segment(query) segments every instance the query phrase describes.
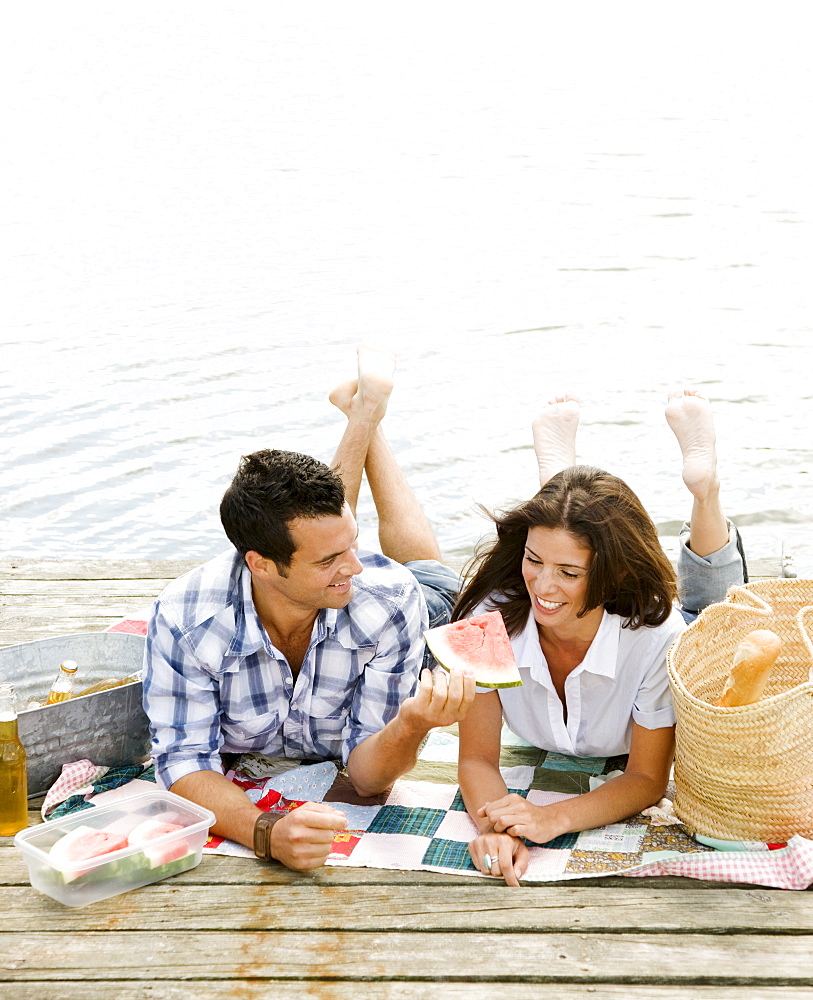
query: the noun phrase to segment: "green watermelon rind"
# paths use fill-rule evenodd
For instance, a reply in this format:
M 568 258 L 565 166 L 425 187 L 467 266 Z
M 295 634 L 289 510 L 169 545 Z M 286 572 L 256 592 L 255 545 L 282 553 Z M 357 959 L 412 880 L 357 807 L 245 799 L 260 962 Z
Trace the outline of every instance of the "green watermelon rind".
M 84 825 L 75 828 L 61 837 L 50 849 L 49 856 L 53 870 L 57 872 L 66 885 L 84 878 L 90 881 L 98 868 L 93 863 L 109 854 L 114 854 L 126 847 L 126 841 L 123 837 L 118 839 L 125 847 L 120 847 L 113 851 L 107 851 L 84 858 L 71 858 L 66 855 L 62 847 L 70 841 L 71 846 L 86 833 L 93 834 L 105 832 L 90 826 Z M 111 865 L 115 865 L 118 861 L 112 861 Z M 68 867 L 72 862 L 76 867 Z
M 424 631 L 424 637 L 429 648 L 438 663 L 449 672 L 453 669 L 466 669 L 471 665 L 450 647 L 444 636 L 444 631 L 449 626 L 440 626 L 436 628 Z M 506 672 L 512 668 L 506 667 L 499 667 L 491 668 L 496 672 L 496 676 L 487 674 L 488 669 L 481 666 L 476 668 L 475 679 L 477 686 L 495 689 L 503 689 L 523 686 L 517 665 L 514 661 L 511 679 L 506 679 Z
M 183 872 L 193 867 L 199 862 L 198 853 L 194 848 L 190 848 L 189 852 L 182 857 L 157 867 L 152 867 L 150 859 L 141 851 L 97 866 L 76 877 L 71 872 L 45 866 L 40 870 L 40 876 L 53 881 L 54 886 L 62 889 L 82 886 L 114 880 L 118 880 L 133 887 L 137 884 L 153 883 Z

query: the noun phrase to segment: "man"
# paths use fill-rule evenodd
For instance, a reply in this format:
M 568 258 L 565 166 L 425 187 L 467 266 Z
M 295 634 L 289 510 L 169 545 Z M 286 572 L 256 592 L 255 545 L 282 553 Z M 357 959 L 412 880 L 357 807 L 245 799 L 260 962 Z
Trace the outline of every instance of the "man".
M 460 721 L 474 700 L 473 675 L 420 672 L 424 655 L 423 629 L 447 618 L 459 582 L 456 575 L 441 565 L 435 536 L 385 441 L 379 427 L 392 386 L 393 356 L 361 347 L 358 380 L 339 386 L 330 398 L 349 418 L 331 470 L 307 455 L 267 450 L 244 457 L 220 507 L 224 528 L 235 549 L 178 579 L 159 597 L 150 622 L 145 655 L 144 704 L 150 720 L 159 783 L 215 812 L 215 833 L 254 848 L 256 853 L 302 871 L 320 866 L 327 856 L 335 833 L 347 825 L 343 815 L 325 803 L 308 803 L 278 817 L 264 814 L 225 776 L 221 754 L 257 751 L 301 759 L 341 759 L 358 794 L 369 798 L 382 792 L 414 765 L 421 742 L 430 729 Z M 363 469 L 367 474 L 379 518 L 379 537 L 384 555 L 359 553 L 354 513 Z

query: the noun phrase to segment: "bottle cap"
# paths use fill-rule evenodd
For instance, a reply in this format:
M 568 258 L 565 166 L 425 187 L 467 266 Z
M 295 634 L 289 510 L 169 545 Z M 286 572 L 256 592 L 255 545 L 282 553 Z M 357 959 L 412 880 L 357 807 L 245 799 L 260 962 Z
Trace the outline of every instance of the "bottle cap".
M 77 665 L 76 661 L 70 660 L 64 660 L 60 665 L 61 670 L 67 673 L 75 673 L 77 669 Z

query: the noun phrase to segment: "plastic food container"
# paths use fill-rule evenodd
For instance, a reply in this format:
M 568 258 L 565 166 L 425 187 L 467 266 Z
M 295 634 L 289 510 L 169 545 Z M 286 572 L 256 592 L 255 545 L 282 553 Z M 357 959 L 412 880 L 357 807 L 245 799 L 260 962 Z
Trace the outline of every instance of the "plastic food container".
M 21 831 L 15 836 L 14 843 L 22 852 L 27 863 L 31 885 L 66 906 L 79 907 L 150 884 L 199 865 L 209 828 L 216 822 L 212 812 L 170 792 L 155 790 L 95 807 Z M 110 852 L 93 857 L 81 857 L 85 853 L 104 848 Z

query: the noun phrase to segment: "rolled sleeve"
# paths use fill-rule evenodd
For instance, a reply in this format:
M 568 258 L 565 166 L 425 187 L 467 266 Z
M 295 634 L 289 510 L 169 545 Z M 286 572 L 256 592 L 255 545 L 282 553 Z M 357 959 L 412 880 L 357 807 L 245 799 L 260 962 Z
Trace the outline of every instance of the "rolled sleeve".
M 427 607 L 421 589 L 415 582 L 405 587 L 404 599 L 390 618 L 379 636 L 374 656 L 366 665 L 354 693 L 348 718 L 342 734 L 342 758 L 345 765 L 354 748 L 370 736 L 381 731 L 396 715 L 402 702 L 413 694 L 417 685 L 422 665 L 425 645 L 422 632 L 428 627 Z
M 632 710 L 632 719 L 644 728 L 651 730 L 673 726 L 676 720 L 671 692 L 669 688 L 666 655 L 676 635 L 663 648 L 662 654 L 647 673 L 635 697 Z
M 219 751 L 221 743 L 220 724 L 219 688 L 215 679 L 202 669 L 185 645 L 177 627 L 158 603 L 148 625 L 144 661 L 143 706 L 149 720 L 152 741 L 151 753 L 155 761 L 157 781 L 162 787 L 169 788 L 184 775 L 205 770 L 223 772 Z

